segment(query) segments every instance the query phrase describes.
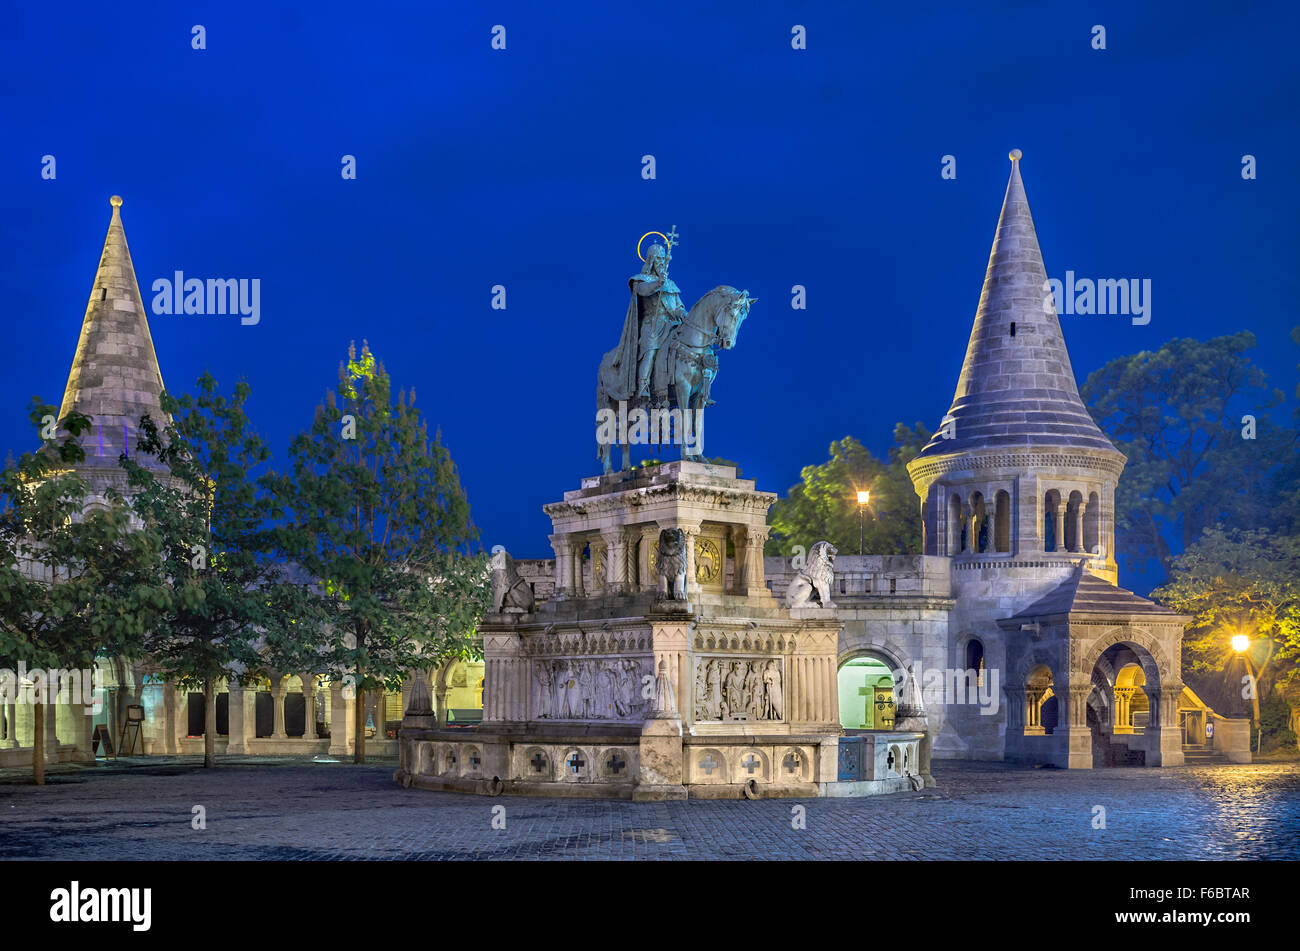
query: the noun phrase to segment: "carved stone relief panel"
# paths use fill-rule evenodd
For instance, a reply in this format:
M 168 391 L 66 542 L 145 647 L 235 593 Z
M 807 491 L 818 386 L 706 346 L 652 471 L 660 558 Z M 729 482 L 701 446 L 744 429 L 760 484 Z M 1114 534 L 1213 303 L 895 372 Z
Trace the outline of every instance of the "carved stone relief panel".
M 642 688 L 650 671 L 644 658 L 555 658 L 534 660 L 532 670 L 532 715 L 534 719 L 636 721 L 644 719 L 647 712 Z
M 694 690 L 694 708 L 696 722 L 779 721 L 784 719 L 784 698 L 782 660 L 773 658 L 743 660 L 701 657 L 696 659 Z

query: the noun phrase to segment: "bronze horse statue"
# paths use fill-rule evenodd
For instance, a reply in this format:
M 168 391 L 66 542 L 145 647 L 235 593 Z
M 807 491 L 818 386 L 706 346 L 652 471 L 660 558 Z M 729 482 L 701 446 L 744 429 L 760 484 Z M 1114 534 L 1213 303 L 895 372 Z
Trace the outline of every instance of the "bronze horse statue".
M 680 324 L 672 329 L 654 358 L 650 399 L 639 397 L 625 382 L 627 378 L 616 370 L 619 348 L 604 354 L 598 374 L 597 409 L 610 411 L 617 417 L 620 403 L 625 404 L 629 418 L 635 410 L 664 414 L 661 419 L 672 419 L 675 439 L 681 446 L 682 459 L 702 462 L 701 439 L 703 409 L 710 404 L 709 389 L 717 371 L 716 347 L 729 350 L 734 347 L 738 330 L 756 299 L 730 286 L 721 285 L 708 292 L 695 303 Z M 598 455 L 606 474 L 612 471 L 612 441 L 598 440 Z M 622 441 L 622 469 L 629 469 L 631 464 L 630 438 Z M 694 451 L 690 450 L 684 437 L 694 439 Z M 676 416 L 669 416 L 666 411 L 680 410 Z M 661 442 L 668 441 L 663 433 Z

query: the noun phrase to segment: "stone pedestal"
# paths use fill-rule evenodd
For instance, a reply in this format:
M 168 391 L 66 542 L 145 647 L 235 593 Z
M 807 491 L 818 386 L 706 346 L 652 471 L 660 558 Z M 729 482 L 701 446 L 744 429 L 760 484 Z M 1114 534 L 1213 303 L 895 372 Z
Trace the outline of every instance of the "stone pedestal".
M 526 613 L 511 609 L 485 615 L 480 623 L 485 667 L 483 724 L 472 730 L 455 730 L 404 720 L 401 753 L 412 786 L 496 794 L 506 792 L 554 796 L 601 796 L 652 800 L 817 795 L 821 784 L 836 781 L 839 727 L 837 689 L 838 616 L 831 607 L 784 608 L 763 583 L 762 544 L 773 494 L 760 492 L 731 467 L 675 462 L 591 479 L 544 509 L 552 518 L 556 595 Z M 665 529 L 678 529 L 685 537 L 686 599 L 669 601 L 660 596 L 657 542 Z
M 654 719 L 646 721 L 640 740 L 640 770 L 637 784 L 632 799 L 639 801 L 683 800 L 687 798 L 687 788 L 683 785 L 682 726 L 680 718 L 667 719 Z

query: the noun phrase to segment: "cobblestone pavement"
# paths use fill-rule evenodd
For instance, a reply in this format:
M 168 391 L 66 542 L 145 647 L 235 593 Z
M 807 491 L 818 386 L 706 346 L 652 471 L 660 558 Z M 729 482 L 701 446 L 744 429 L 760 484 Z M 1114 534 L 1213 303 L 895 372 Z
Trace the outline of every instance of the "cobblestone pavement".
M 1022 769 L 995 764 L 936 763 L 937 788 L 857 800 L 694 801 L 659 804 L 604 801 L 480 797 L 402 789 L 391 781 L 394 764 L 226 761 L 211 772 L 180 759 L 55 770 L 45 788 L 19 784 L 10 770 L 0 780 L 0 857 L 14 859 L 656 859 L 1149 859 L 1300 858 L 1300 763 L 1075 771 Z M 193 806 L 206 807 L 206 830 L 192 829 Z M 505 829 L 491 828 L 495 806 L 505 806 Z M 806 829 L 792 828 L 796 806 L 806 810 Z M 1105 809 L 1105 829 L 1093 828 L 1097 805 Z

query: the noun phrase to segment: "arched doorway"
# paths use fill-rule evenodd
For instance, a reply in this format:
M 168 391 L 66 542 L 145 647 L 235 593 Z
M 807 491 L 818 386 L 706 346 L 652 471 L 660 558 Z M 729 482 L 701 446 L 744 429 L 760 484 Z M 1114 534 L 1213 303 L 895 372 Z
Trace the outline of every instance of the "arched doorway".
M 1056 725 L 1058 717 L 1053 688 L 1054 678 L 1051 670 L 1046 664 L 1038 664 L 1031 670 L 1026 678 L 1025 697 L 1025 721 L 1024 732 L 1025 736 L 1040 735 L 1051 735 Z
M 1146 647 L 1127 641 L 1115 641 L 1098 655 L 1091 670 L 1092 691 L 1088 706 L 1107 715 L 1088 718 L 1087 723 L 1093 734 L 1094 766 L 1131 766 L 1160 765 L 1163 759 L 1161 748 L 1162 733 L 1159 707 L 1160 701 L 1161 677 L 1157 662 Z
M 838 695 L 841 726 L 847 730 L 884 730 L 893 729 L 896 709 L 893 674 L 890 667 L 882 660 L 870 654 L 850 659 L 841 666 L 838 673 Z

